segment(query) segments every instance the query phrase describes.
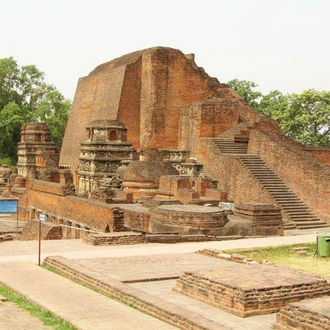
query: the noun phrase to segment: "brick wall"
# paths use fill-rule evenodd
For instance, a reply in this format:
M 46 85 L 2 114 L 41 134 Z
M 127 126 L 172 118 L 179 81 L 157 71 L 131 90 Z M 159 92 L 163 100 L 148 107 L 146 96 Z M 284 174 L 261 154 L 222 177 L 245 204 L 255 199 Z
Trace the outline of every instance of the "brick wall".
M 310 153 L 323 162 L 328 165 L 330 165 L 330 148 L 314 147 L 303 147 L 303 150 L 308 152 Z
M 123 230 L 123 220 L 118 222 L 114 214 L 117 208 L 112 205 L 98 202 L 73 196 L 66 196 L 61 193 L 62 189 L 61 185 L 44 181 L 32 180 L 29 186 L 31 187 L 21 196 L 19 204 L 24 208 L 22 213 L 19 214 L 19 218 L 26 221 L 30 219 L 38 219 L 38 214 L 43 213 L 53 218 L 57 223 L 61 223 L 61 220 L 92 229 L 99 230 L 103 232 L 110 231 L 110 232 Z

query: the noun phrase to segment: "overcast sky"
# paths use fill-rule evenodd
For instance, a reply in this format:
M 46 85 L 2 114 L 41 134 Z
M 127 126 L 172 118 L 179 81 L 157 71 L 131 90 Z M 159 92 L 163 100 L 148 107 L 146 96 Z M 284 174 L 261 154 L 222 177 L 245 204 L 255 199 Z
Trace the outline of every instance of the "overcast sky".
M 73 99 L 78 78 L 87 75 L 98 65 L 134 51 L 156 46 L 164 46 L 179 49 L 184 53 L 194 53 L 196 64 L 204 68 L 209 75 L 224 83 L 234 78 L 253 81 L 259 85 L 259 89 L 264 93 L 277 89 L 285 93 L 300 93 L 305 89 L 330 90 L 330 0 L 88 0 L 58 0 L 54 1 L 40 0 L 0 0 L 1 5 L 0 32 L 0 58 L 13 57 L 20 66 L 33 64 L 46 74 L 46 82 L 54 85 L 66 98 Z

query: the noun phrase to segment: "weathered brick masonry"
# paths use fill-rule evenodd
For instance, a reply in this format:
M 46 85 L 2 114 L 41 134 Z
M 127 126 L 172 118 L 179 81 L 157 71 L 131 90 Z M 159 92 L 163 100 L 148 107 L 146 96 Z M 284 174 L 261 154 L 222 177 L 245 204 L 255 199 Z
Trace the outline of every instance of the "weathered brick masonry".
M 126 284 L 114 279 L 108 280 L 101 275 L 95 275 L 95 271 L 91 273 L 88 269 L 75 264 L 72 260 L 67 260 L 61 257 L 48 257 L 44 259 L 44 264 L 54 267 L 59 273 L 66 277 L 96 290 L 101 293 L 118 301 L 129 305 L 147 314 L 157 318 L 184 330 L 229 330 L 224 326 L 193 312 L 184 309 L 141 291 Z
M 330 294 L 330 287 L 327 280 L 306 273 L 302 274 L 294 270 L 286 269 L 286 277 L 281 277 L 278 273 L 279 269 L 272 265 L 252 264 L 235 264 L 234 269 L 230 261 L 228 265 L 221 268 L 212 270 L 195 272 L 187 272 L 177 280 L 177 284 L 175 290 L 191 297 L 242 317 L 247 317 L 253 315 L 273 313 L 289 303 L 304 299 L 326 295 Z
M 249 152 L 260 156 L 286 183 L 319 217 L 330 222 L 329 204 L 330 196 L 330 166 L 320 161 L 307 151 L 304 151 L 301 145 L 289 139 L 282 135 L 263 131 L 254 130 L 250 132 L 249 148 Z
M 63 186 L 60 184 L 37 180 L 31 180 L 28 187 L 19 204 L 29 205 L 25 214 L 26 218 L 21 220 L 39 219 L 39 213 L 45 213 L 48 221 L 58 224 L 63 224 L 98 230 L 104 232 L 108 231 L 110 232 L 123 230 L 123 218 L 120 219 L 119 223 L 115 221 L 115 215 L 117 208 L 113 205 L 105 204 L 73 196 L 66 196 L 63 191 Z
M 155 47 L 125 55 L 97 67 L 87 76 L 79 79 L 78 84 L 64 138 L 60 156 L 60 165 L 70 170 L 73 176 L 73 183 L 77 184 L 77 168 L 79 164 L 79 148 L 86 135 L 85 127 L 95 120 L 109 120 L 120 121 L 127 129 L 127 141 L 131 142 L 136 150 L 135 156 L 139 156 L 148 148 L 157 148 L 163 151 L 173 150 L 197 159 L 198 164 L 203 165 L 205 172 L 210 178 L 210 184 L 218 180 L 218 187 L 192 185 L 192 183 L 163 179 L 159 180 L 159 175 L 170 174 L 164 167 L 159 172 L 161 162 L 153 162 L 154 166 L 145 167 L 135 166 L 123 186 L 126 192 L 134 194 L 134 200 L 144 196 L 166 198 L 174 196 L 187 204 L 201 202 L 200 196 L 206 197 L 206 190 L 216 188 L 227 197 L 225 199 L 236 204 L 255 203 L 276 204 L 274 198 L 235 154 L 229 155 L 219 150 L 212 139 L 227 133 L 230 129 L 245 124 L 245 131 L 232 139 L 244 140 L 249 154 L 259 156 L 266 164 L 320 219 L 330 223 L 330 211 L 328 203 L 330 197 L 329 168 L 329 151 L 312 150 L 304 151 L 301 145 L 285 138 L 274 121 L 249 106 L 228 86 L 211 77 L 201 68 L 196 65 L 193 54 L 185 55 L 179 50 L 163 47 Z M 111 206 L 64 194 L 59 186 L 34 182 L 28 185 L 26 195 L 20 194 L 20 214 L 26 220 L 32 209 L 47 211 L 54 218 L 70 222 L 107 232 L 117 230 L 123 226 L 115 223 Z M 132 212 L 125 214 L 128 226 L 147 230 L 149 215 L 145 212 L 139 215 Z M 176 192 L 174 188 L 183 188 Z
M 330 315 L 329 311 L 330 297 L 323 297 L 306 300 L 296 303 L 292 303 L 285 307 L 280 309 L 276 316 L 276 320 L 277 322 L 272 325 L 271 329 L 276 330 L 326 330 L 330 329 Z

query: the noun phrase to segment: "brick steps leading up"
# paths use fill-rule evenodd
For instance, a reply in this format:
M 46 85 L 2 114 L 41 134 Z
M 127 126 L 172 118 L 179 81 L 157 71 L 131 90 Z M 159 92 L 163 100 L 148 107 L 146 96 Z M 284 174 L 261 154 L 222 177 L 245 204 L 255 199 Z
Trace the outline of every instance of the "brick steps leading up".
M 295 193 L 291 191 L 287 185 L 267 166 L 265 162 L 256 155 L 243 154 L 239 156 L 240 161 L 244 164 L 270 194 L 280 207 L 282 208 L 283 212 L 289 220 L 290 226 L 294 226 L 299 229 L 316 228 L 320 228 L 329 226 L 326 222 L 322 221 L 299 199 Z
M 326 222 L 320 220 L 298 197 L 295 193 L 290 190 L 283 180 L 279 178 L 275 172 L 273 172 L 261 158 L 255 155 L 247 154 L 248 138 L 247 125 L 243 123 L 240 123 L 213 140 L 215 144 L 223 154 L 235 155 L 241 162 L 270 194 L 278 206 L 281 207 L 284 217 L 288 220 L 285 228 L 319 228 L 329 226 Z M 242 139 L 238 137 L 244 137 Z

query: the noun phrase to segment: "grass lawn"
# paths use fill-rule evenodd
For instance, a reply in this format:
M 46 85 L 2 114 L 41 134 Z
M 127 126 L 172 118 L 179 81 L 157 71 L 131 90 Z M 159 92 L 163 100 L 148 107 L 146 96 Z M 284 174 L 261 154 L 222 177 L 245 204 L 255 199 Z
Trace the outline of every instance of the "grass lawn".
M 322 257 L 314 256 L 316 249 L 316 243 L 314 244 L 284 245 L 283 246 L 262 248 L 227 250 L 223 252 L 230 254 L 239 254 L 260 262 L 265 261 L 280 265 L 284 265 L 293 268 L 305 271 L 328 278 L 330 281 L 330 257 Z M 300 254 L 293 249 L 298 247 L 307 247 L 308 249 L 305 254 Z

